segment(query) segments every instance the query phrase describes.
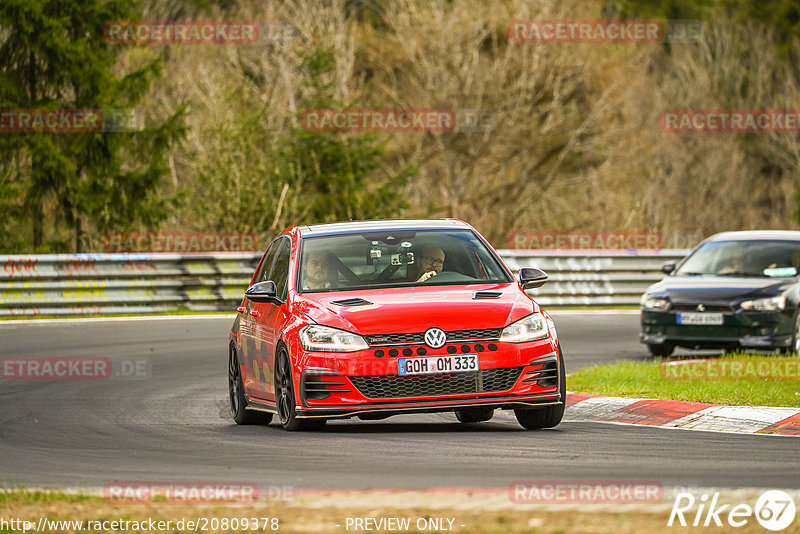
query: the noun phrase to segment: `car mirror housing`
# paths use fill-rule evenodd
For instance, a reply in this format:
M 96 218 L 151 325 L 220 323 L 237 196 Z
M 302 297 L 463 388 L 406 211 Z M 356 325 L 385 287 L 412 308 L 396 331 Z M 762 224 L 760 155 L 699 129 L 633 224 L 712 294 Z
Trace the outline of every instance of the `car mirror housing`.
M 547 282 L 549 277 L 543 270 L 536 268 L 522 268 L 519 273 L 519 279 L 523 289 L 529 289 L 541 287 Z
M 670 274 L 675 271 L 676 265 L 676 261 L 672 260 L 671 260 L 664 262 L 661 268 L 661 271 L 666 274 Z
M 276 303 L 279 301 L 277 297 L 277 289 L 275 283 L 272 281 L 264 281 L 251 285 L 245 292 L 245 297 L 251 301 L 260 303 L 271 302 Z

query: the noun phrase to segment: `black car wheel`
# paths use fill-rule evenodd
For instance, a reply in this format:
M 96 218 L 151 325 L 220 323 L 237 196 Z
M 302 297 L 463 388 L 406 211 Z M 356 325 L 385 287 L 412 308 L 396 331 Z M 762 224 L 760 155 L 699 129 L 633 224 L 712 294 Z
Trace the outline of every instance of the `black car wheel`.
M 272 414 L 262 412 L 247 410 L 247 402 L 244 392 L 243 383 L 236 353 L 234 346 L 231 346 L 229 351 L 228 384 L 229 398 L 231 413 L 235 422 L 240 425 L 259 424 L 269 424 L 272 419 Z
M 800 355 L 800 309 L 795 315 L 794 325 L 791 339 L 791 343 L 789 347 L 783 349 L 783 352 L 791 354 L 792 353 Z
M 675 346 L 670 344 L 664 343 L 659 344 L 647 344 L 648 349 L 651 355 L 651 356 L 668 357 L 674 352 Z
M 462 423 L 475 423 L 489 421 L 493 416 L 494 412 L 494 408 L 465 408 L 454 410 L 456 418 Z
M 562 420 L 566 405 L 566 382 L 564 362 L 560 347 L 559 349 L 559 387 L 561 404 L 529 409 L 514 409 L 515 415 L 520 425 L 529 430 L 545 428 L 551 428 L 557 426 Z
M 280 347 L 276 361 L 275 380 L 275 388 L 276 402 L 279 422 L 283 428 L 289 431 L 306 430 L 314 430 L 323 427 L 326 423 L 326 419 L 301 419 L 297 418 L 295 406 L 296 406 L 291 368 L 288 353 L 284 347 Z

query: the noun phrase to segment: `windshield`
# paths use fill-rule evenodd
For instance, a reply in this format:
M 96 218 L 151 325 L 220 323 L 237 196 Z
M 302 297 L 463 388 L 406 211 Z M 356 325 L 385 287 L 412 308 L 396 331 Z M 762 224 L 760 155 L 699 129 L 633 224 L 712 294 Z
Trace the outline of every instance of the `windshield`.
M 759 240 L 757 241 L 731 241 L 709 242 L 698 248 L 677 271 L 676 275 L 696 275 L 786 278 L 796 276 L 800 267 L 800 242 Z
M 420 285 L 462 284 L 512 281 L 494 255 L 474 233 L 468 230 L 456 231 L 415 231 L 401 230 L 357 233 L 306 238 L 302 243 L 298 292 L 308 292 Z

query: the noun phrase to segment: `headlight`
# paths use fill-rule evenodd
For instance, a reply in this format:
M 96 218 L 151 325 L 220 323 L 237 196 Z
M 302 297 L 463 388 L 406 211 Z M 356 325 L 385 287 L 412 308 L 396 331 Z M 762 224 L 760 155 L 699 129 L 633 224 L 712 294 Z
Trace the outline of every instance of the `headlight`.
M 668 298 L 659 296 L 655 296 L 651 294 L 645 293 L 642 297 L 640 303 L 642 308 L 647 309 L 665 309 L 669 302 Z
M 351 352 L 368 349 L 368 345 L 362 337 L 356 334 L 326 326 L 318 325 L 309 325 L 300 330 L 300 339 L 302 347 L 308 351 L 333 352 Z
M 546 338 L 549 334 L 547 323 L 543 315 L 537 312 L 511 324 L 503 329 L 499 341 L 517 343 L 541 339 Z
M 740 303 L 740 308 L 746 310 L 769 311 L 784 310 L 786 303 L 786 298 L 782 294 L 781 296 L 751 300 Z

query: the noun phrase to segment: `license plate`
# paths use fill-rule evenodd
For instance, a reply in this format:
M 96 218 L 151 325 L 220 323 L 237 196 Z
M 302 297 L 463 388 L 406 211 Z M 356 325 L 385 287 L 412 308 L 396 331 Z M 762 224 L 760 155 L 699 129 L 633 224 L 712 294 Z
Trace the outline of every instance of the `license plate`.
M 722 313 L 677 313 L 677 324 L 688 325 L 722 325 L 724 320 Z
M 416 375 L 435 374 L 470 371 L 477 371 L 479 368 L 478 354 L 467 354 L 465 355 L 454 355 L 427 357 L 403 358 L 398 358 L 398 375 Z

